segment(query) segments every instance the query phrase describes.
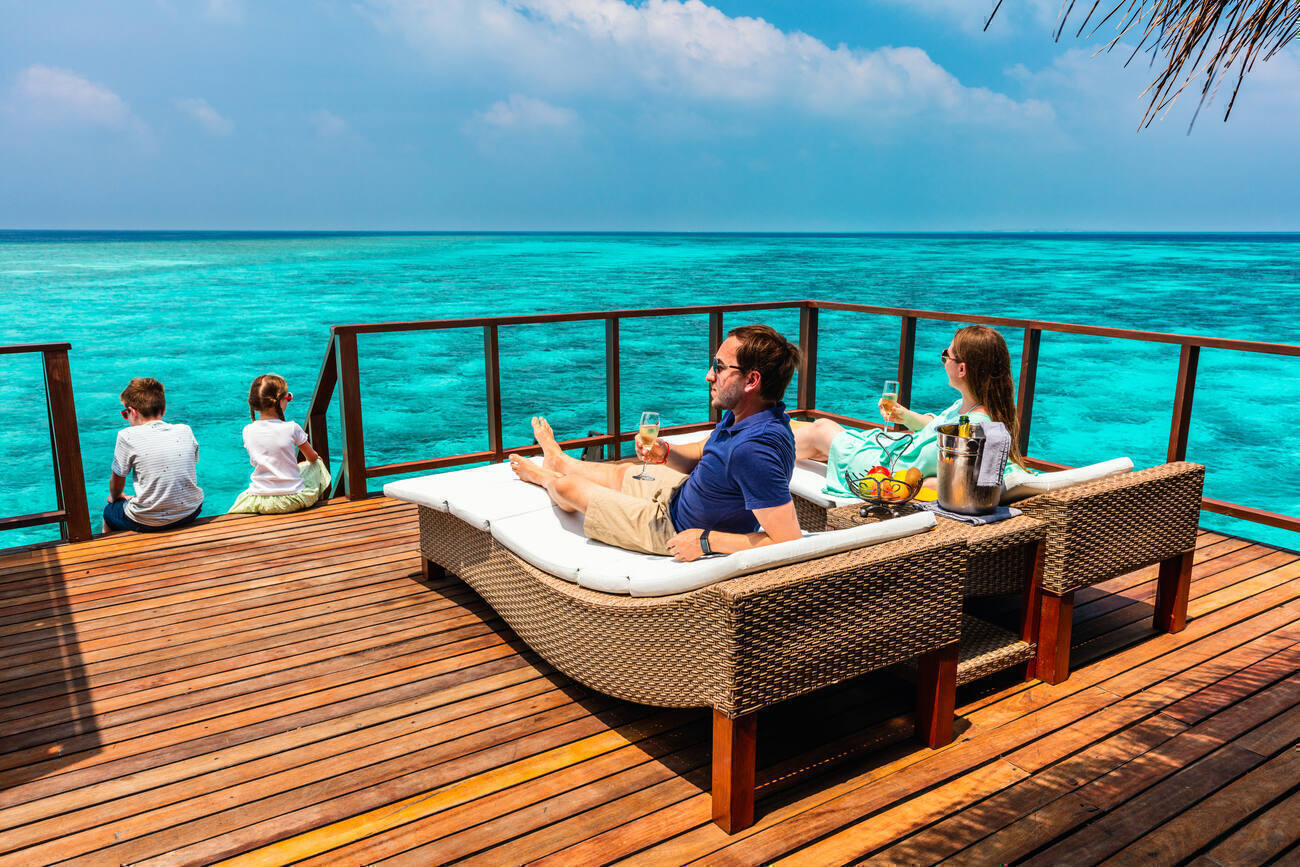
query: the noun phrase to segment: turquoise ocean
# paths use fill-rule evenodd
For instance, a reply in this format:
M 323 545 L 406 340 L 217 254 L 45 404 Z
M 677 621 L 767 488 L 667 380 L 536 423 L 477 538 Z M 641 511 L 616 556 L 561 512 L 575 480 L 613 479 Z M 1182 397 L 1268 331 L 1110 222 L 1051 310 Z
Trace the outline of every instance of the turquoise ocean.
M 155 376 L 167 386 L 167 420 L 190 424 L 201 444 L 199 475 L 209 515 L 225 511 L 246 484 L 250 468 L 240 439 L 249 384 L 261 372 L 281 373 L 295 395 L 289 417 L 304 418 L 333 324 L 814 298 L 977 315 L 996 315 L 1285 343 L 1296 342 L 1300 324 L 1300 235 L 758 235 L 648 234 L 355 234 L 0 232 L 0 344 L 68 341 L 92 523 L 98 529 L 120 417 L 118 395 L 131 376 Z M 1177 346 L 1044 333 L 1029 454 L 1075 465 L 1126 455 L 1143 467 L 1164 461 L 1179 358 Z M 1188 458 L 1208 465 L 1207 496 L 1300 516 L 1300 359 L 1207 349 L 1201 355 Z M 375 465 L 476 451 L 487 448 L 481 329 L 360 336 L 359 347 L 367 464 Z M 600 323 L 506 327 L 500 334 L 506 446 L 529 443 L 528 416 L 545 412 L 564 438 L 604 428 L 604 329 Z M 642 409 L 659 409 L 666 425 L 706 420 L 707 318 L 682 316 L 622 322 L 623 429 L 632 429 Z M 55 508 L 40 355 L 0 356 L 0 456 L 8 476 L 0 491 L 0 516 Z M 822 311 L 818 376 L 818 408 L 871 418 L 882 382 L 895 375 L 899 322 L 896 318 Z M 955 325 L 923 321 L 918 328 L 913 409 L 945 408 L 954 398 L 938 361 Z M 1203 513 L 1202 526 L 1297 549 L 1298 534 Z M 727 327 L 759 319 L 797 337 L 797 311 L 728 315 Z M 0 533 L 0 548 L 57 538 L 54 526 Z M 1005 332 L 1017 365 L 1022 332 Z

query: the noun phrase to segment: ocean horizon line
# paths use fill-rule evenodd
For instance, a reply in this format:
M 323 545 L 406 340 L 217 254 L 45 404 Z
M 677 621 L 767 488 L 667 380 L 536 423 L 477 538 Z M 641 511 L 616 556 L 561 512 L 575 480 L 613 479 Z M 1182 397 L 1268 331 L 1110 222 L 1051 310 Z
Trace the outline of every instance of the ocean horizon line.
M 792 230 L 665 230 L 507 229 L 455 230 L 433 229 L 409 230 L 366 229 L 86 229 L 0 228 L 0 241 L 54 239 L 65 241 L 81 238 L 100 240 L 151 238 L 156 240 L 170 237 L 189 240 L 216 239 L 394 237 L 627 237 L 844 238 L 1060 239 L 1065 240 L 1107 239 L 1244 240 L 1300 240 L 1300 230 L 1241 231 L 1237 230 L 1203 231 L 1159 230 L 906 230 L 888 231 Z

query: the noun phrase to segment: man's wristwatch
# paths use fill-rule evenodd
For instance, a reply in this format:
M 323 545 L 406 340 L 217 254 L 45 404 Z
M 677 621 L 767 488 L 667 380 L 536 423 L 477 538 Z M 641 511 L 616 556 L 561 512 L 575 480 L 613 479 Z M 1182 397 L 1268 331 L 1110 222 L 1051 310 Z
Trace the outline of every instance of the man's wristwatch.
M 711 555 L 714 553 L 709 544 L 708 539 L 710 531 L 709 529 L 704 529 L 699 538 L 699 542 L 703 555 Z

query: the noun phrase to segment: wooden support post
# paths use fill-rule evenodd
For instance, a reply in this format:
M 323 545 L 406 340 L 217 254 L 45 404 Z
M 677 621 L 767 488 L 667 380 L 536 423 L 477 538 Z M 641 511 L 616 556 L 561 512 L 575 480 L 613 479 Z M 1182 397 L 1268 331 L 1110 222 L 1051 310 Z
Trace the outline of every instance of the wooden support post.
M 709 314 L 709 339 L 707 364 L 711 365 L 718 348 L 723 341 L 723 314 L 716 311 Z M 721 409 L 715 406 L 710 396 L 708 400 L 709 412 L 709 419 L 715 423 L 721 420 Z M 708 392 L 706 387 L 706 396 Z
M 1021 624 L 1021 640 L 1030 643 L 1036 642 L 1038 637 L 1041 602 L 1041 581 L 1045 558 L 1045 541 L 1039 540 L 1026 548 L 1025 572 L 1026 576 L 1022 597 Z M 1023 677 L 1026 681 L 1036 677 L 1036 658 L 1025 663 Z
M 622 447 L 618 437 L 621 431 L 621 378 L 620 355 L 619 320 L 616 316 L 605 319 L 606 349 L 606 433 L 614 439 L 606 450 L 609 461 L 621 459 Z
M 1024 333 L 1017 401 L 1018 425 L 1018 447 L 1022 455 L 1028 454 L 1029 437 L 1041 333 L 1040 329 L 1026 328 Z
M 1157 631 L 1175 633 L 1182 631 L 1186 627 L 1190 584 L 1194 555 L 1193 550 L 1163 560 L 1159 564 L 1155 605 L 1154 626 Z
M 712 820 L 728 834 L 734 834 L 752 825 L 754 820 L 756 745 L 756 712 L 733 719 L 715 709 L 713 713 L 712 766 Z
M 1171 462 L 1185 460 L 1187 449 L 1200 346 L 1182 345 L 1167 458 Z
M 336 349 L 344 455 L 343 468 L 347 495 L 350 500 L 363 499 L 367 496 L 363 426 L 361 408 L 356 334 L 351 332 L 337 333 L 337 345 Z
M 916 730 L 918 738 L 931 748 L 938 748 L 952 742 L 954 738 L 954 724 L 956 680 L 959 657 L 959 641 L 921 656 L 918 660 L 918 688 L 916 718 Z
M 800 409 L 811 410 L 816 408 L 816 376 L 819 308 L 806 304 L 800 310 L 800 336 L 799 343 L 802 354 L 802 363 L 799 370 L 797 405 Z
M 45 379 L 50 419 L 56 482 L 61 510 L 67 512 L 63 522 L 63 535 L 70 541 L 84 541 L 91 538 L 91 530 L 68 355 L 65 349 L 43 351 Z
M 911 406 L 911 386 L 913 374 L 915 347 L 915 342 L 917 318 L 909 316 L 903 316 L 901 324 L 898 360 L 899 403 L 905 407 Z M 905 425 L 895 424 L 893 430 L 906 430 Z
M 501 399 L 498 330 L 496 324 L 484 326 L 484 360 L 488 437 L 488 450 L 492 452 L 495 461 L 499 462 L 505 458 L 503 443 L 503 431 L 501 411 Z
M 1049 684 L 1056 684 L 1068 679 L 1069 673 L 1074 591 L 1059 595 L 1044 589 L 1040 595 L 1040 605 L 1036 675 L 1039 680 Z
M 422 579 L 425 583 L 429 583 L 439 581 L 445 578 L 447 574 L 446 570 L 439 564 L 421 555 L 421 563 Z

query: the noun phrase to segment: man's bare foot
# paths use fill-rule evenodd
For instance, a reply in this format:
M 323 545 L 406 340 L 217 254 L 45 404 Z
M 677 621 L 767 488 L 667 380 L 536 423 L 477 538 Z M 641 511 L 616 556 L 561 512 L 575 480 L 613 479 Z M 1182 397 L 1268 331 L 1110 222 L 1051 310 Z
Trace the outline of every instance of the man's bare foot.
M 540 445 L 543 451 L 543 467 L 554 472 L 560 472 L 566 456 L 557 444 L 552 427 L 544 417 L 539 416 L 532 418 L 531 422 L 536 442 Z
M 550 481 L 561 474 L 539 466 L 525 457 L 511 453 L 508 457 L 512 469 L 521 480 L 543 487 Z

